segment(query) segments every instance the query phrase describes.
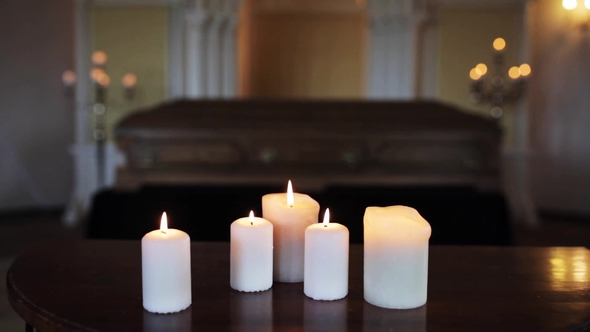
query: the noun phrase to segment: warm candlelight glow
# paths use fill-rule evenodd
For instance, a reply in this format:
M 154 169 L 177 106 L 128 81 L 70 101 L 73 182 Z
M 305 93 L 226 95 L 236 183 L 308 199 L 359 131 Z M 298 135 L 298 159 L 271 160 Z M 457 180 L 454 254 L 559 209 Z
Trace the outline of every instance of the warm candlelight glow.
M 525 77 L 531 74 L 531 70 L 532 72 L 530 65 L 525 63 L 525 64 L 520 65 L 519 69 L 520 73 L 521 76 Z
M 586 9 L 590 9 L 590 0 L 585 0 L 584 4 L 586 8 Z
M 578 7 L 578 1 L 576 0 L 563 0 L 562 3 L 563 8 L 567 10 L 572 10 Z M 586 6 L 588 1 L 587 0 L 585 2 L 585 4 Z
M 92 81 L 97 82 L 100 76 L 101 77 L 102 75 L 106 75 L 106 74 L 103 69 L 99 68 L 93 68 L 90 72 L 90 77 Z
M 255 221 L 254 217 L 254 213 L 251 209 L 249 216 L 249 220 L 251 225 L 253 225 L 254 219 Z
M 519 67 L 515 66 L 514 66 L 509 69 L 508 74 L 511 79 L 518 79 L 521 75 Z
M 502 38 L 496 38 L 493 42 L 493 48 L 498 51 L 502 51 L 506 47 L 506 43 L 504 39 Z
M 100 66 L 104 66 L 106 63 L 108 59 L 108 58 L 107 54 L 103 51 L 94 51 L 92 55 L 92 61 L 94 65 Z
M 160 227 L 160 231 L 165 234 L 168 229 L 167 220 L 167 216 L 165 211 L 162 215 L 161 220 Z
M 122 79 L 122 85 L 126 88 L 133 88 L 137 83 L 137 78 L 135 74 L 131 73 L 128 73 L 124 75 Z
M 472 68 L 470 71 L 469 75 L 472 80 L 478 80 L 482 77 L 481 76 L 477 71 L 476 68 Z
M 475 68 L 479 75 L 482 76 L 486 74 L 488 69 L 486 65 L 482 63 L 478 63 Z
M 292 185 L 291 180 L 288 181 L 287 198 L 287 204 L 291 207 L 293 207 L 294 203 L 294 198 Z
M 62 73 L 62 81 L 65 86 L 71 86 L 75 84 L 76 82 L 77 76 L 76 78 L 76 73 L 71 70 L 67 70 Z
M 330 215 L 329 209 L 326 209 L 326 210 L 323 221 L 324 227 L 328 227 L 327 226 L 328 223 L 329 225 Z
M 103 87 L 108 87 L 110 84 L 110 78 L 107 74 L 103 72 L 97 79 L 96 82 Z

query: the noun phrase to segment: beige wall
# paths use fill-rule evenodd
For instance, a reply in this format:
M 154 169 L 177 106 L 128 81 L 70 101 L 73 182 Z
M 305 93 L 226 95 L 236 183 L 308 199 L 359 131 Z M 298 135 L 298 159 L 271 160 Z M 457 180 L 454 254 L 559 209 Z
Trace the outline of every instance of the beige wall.
M 257 13 L 247 22 L 249 26 L 242 24 L 241 29 L 246 29 L 247 33 L 240 33 L 242 49 L 240 56 L 242 94 L 247 97 L 351 98 L 364 96 L 364 65 L 366 36 L 364 16 L 361 12 L 331 14 L 327 13 L 289 13 Z M 243 73 L 245 67 L 249 69 Z
M 515 9 L 488 10 L 469 10 L 449 9 L 441 10 L 439 14 L 439 40 L 438 59 L 439 77 L 437 94 L 444 101 L 459 106 L 469 111 L 484 115 L 489 114 L 489 105 L 473 105 L 469 100 L 469 70 L 480 62 L 486 63 L 489 68 L 492 63 L 494 51 L 492 47 L 493 40 L 497 37 L 506 39 L 507 45 L 505 52 L 506 56 L 506 72 L 510 66 L 521 64 L 517 62 L 520 49 L 519 40 L 522 18 L 521 9 Z M 505 146 L 513 145 L 514 129 L 514 107 L 507 107 L 502 122 L 505 134 Z
M 108 116 L 109 139 L 113 139 L 110 131 L 117 122 L 131 111 L 159 103 L 165 100 L 167 85 L 168 10 L 166 6 L 101 6 L 94 7 L 91 14 L 92 23 L 91 28 L 93 50 L 103 50 L 109 55 L 107 70 L 111 80 L 108 98 L 109 111 Z M 135 99 L 131 102 L 124 100 L 121 79 L 128 72 L 136 73 L 138 80 L 138 84 Z

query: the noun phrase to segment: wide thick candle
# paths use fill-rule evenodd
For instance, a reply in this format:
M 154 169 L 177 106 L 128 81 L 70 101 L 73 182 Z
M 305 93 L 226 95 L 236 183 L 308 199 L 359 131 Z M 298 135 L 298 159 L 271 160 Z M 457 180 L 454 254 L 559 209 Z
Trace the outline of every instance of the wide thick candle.
M 344 298 L 348 292 L 348 272 L 349 250 L 349 232 L 347 228 L 341 224 L 329 222 L 329 209 L 326 209 L 323 223 L 310 225 L 305 232 L 305 257 L 304 280 L 304 291 L 305 295 L 315 300 L 336 300 Z
M 272 287 L 273 279 L 273 226 L 269 221 L 262 218 L 255 218 L 251 210 L 249 218 L 241 218 L 235 221 L 231 225 L 230 266 L 230 287 L 236 290 L 246 292 L 255 292 L 267 290 Z
M 427 299 L 428 247 L 428 243 L 431 233 L 431 228 L 428 222 L 413 208 L 402 206 L 391 206 L 389 207 L 368 207 L 365 212 L 364 219 L 364 297 L 367 302 L 376 306 L 385 308 L 406 309 L 419 307 L 425 304 Z
M 175 229 L 168 229 L 166 212 L 161 219 L 160 229 L 147 233 L 141 240 L 142 256 L 142 275 L 143 297 L 143 306 L 147 311 L 157 313 L 174 313 L 185 309 L 191 305 L 191 274 L 190 237 L 185 232 Z
M 318 221 L 319 209 L 319 204 L 307 195 L 297 193 L 293 193 L 291 181 L 289 181 L 287 193 L 267 194 L 262 197 L 262 204 L 263 218 L 268 220 L 273 224 L 274 230 L 274 280 L 281 282 L 302 282 L 304 278 L 304 241 L 305 231 L 308 226 Z

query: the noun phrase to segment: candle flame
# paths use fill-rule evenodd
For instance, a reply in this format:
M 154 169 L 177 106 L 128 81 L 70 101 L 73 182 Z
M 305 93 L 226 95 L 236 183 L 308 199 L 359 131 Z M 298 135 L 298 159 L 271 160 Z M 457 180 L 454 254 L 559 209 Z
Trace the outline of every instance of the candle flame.
M 291 207 L 293 207 L 294 203 L 294 197 L 292 185 L 291 180 L 288 181 L 287 198 L 287 204 Z
M 249 220 L 251 225 L 253 225 L 254 219 L 255 221 L 254 217 L 254 213 L 251 209 L 249 216 Z
M 160 227 L 160 231 L 165 234 L 168 229 L 167 216 L 165 211 L 162 215 L 161 220 Z
M 323 221 L 324 227 L 327 227 L 328 222 L 329 224 L 330 217 L 330 213 L 328 207 L 325 212 L 324 218 Z

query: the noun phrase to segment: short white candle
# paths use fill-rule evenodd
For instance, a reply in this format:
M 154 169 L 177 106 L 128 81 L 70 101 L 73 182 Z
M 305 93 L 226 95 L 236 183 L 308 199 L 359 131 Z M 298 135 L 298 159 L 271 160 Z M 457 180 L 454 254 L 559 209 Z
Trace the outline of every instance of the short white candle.
M 248 218 L 241 218 L 235 221 L 231 225 L 230 264 L 230 285 L 233 289 L 245 292 L 255 292 L 267 290 L 272 287 L 273 279 L 273 225 L 268 221 L 262 218 L 255 218 L 252 210 Z
M 262 197 L 262 205 L 263 217 L 271 222 L 274 227 L 274 280 L 281 282 L 302 282 L 304 278 L 304 241 L 305 231 L 308 226 L 318 221 L 319 209 L 319 204 L 307 195 L 297 193 L 293 193 L 291 181 L 289 181 L 287 194 L 283 193 L 275 194 L 267 194 Z
M 367 302 L 376 306 L 385 308 L 406 309 L 419 307 L 425 304 L 427 299 L 428 249 L 428 243 L 431 233 L 431 228 L 429 224 L 415 209 L 403 206 L 391 206 L 389 207 L 368 207 L 365 212 L 364 219 L 364 297 Z
M 141 240 L 142 256 L 142 275 L 143 297 L 143 306 L 147 311 L 157 313 L 174 313 L 185 309 L 191 305 L 191 276 L 190 237 L 185 232 L 175 229 L 168 229 L 166 212 L 161 219 L 160 229 L 147 233 Z
M 344 298 L 348 292 L 348 273 L 349 251 L 349 232 L 347 228 L 341 224 L 329 222 L 329 209 L 326 209 L 324 220 L 321 224 L 317 223 L 309 226 L 305 232 L 305 258 L 304 281 L 304 291 L 305 295 L 315 300 L 336 300 Z

